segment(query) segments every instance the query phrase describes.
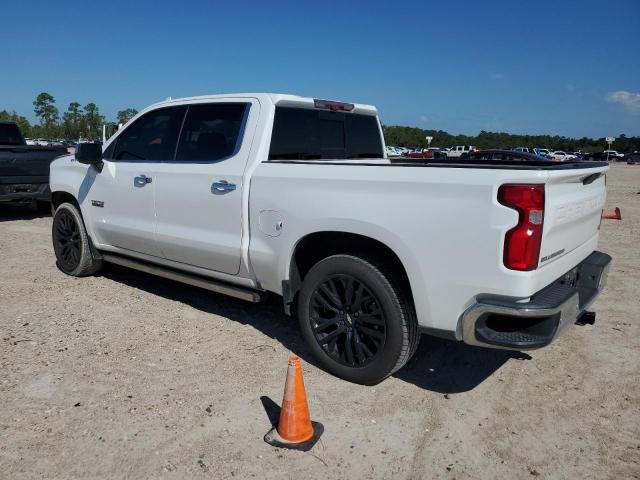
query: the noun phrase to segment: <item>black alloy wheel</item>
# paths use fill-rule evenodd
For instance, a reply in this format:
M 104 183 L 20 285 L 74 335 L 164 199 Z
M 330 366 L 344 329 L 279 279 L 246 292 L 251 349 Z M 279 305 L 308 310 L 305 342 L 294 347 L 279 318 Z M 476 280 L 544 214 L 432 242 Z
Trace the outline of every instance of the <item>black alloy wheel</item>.
M 393 267 L 372 257 L 371 253 L 357 252 L 333 254 L 316 262 L 305 274 L 297 299 L 297 310 L 302 336 L 321 368 L 332 374 L 349 381 L 365 385 L 375 385 L 402 368 L 416 351 L 420 336 L 416 317 L 409 290 Z
M 53 237 L 54 249 L 63 270 L 69 272 L 75 270 L 81 262 L 81 256 L 82 240 L 79 227 L 75 219 L 69 211 L 61 211 L 56 217 L 53 232 Z
M 387 338 L 387 320 L 378 300 L 370 288 L 361 281 L 348 274 L 338 274 L 328 278 L 316 288 L 312 295 L 309 305 L 309 319 L 314 337 L 325 353 L 335 361 L 348 367 L 355 368 L 366 366 L 379 357 L 384 348 Z

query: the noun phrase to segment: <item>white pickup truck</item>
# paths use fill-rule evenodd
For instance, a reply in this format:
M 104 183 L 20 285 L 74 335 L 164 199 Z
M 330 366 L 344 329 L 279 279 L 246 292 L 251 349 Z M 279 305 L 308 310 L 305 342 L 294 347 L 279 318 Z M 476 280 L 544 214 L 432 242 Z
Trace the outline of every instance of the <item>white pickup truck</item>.
M 277 94 L 239 94 L 170 100 L 147 107 L 103 145 L 82 143 L 74 156 L 61 157 L 51 164 L 51 190 L 55 212 L 51 234 L 58 267 L 71 276 L 94 274 L 107 261 L 257 303 L 267 291 L 283 296 L 285 313 L 297 315 L 303 337 L 323 369 L 356 383 L 376 384 L 403 366 L 416 351 L 421 332 L 490 348 L 531 349 L 548 345 L 565 326 L 579 321 L 604 284 L 610 257 L 596 250 L 604 201 L 606 163 L 537 161 L 417 160 L 384 158 L 385 144 L 375 107 Z

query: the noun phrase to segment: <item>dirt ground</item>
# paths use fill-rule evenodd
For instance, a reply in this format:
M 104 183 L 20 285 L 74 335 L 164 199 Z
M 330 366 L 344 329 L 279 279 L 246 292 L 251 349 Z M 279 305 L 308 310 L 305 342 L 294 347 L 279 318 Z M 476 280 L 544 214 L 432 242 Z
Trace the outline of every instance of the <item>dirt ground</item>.
M 319 478 L 342 479 L 379 478 L 560 478 L 573 479 L 640 478 L 640 166 L 615 165 L 608 174 L 608 207 L 621 206 L 623 221 L 604 221 L 600 248 L 615 258 L 606 290 L 592 307 L 598 314 L 595 326 L 572 327 L 551 347 L 526 354 L 487 350 L 425 337 L 413 362 L 377 387 L 355 386 L 318 370 L 298 334 L 297 324 L 282 314 L 278 298 L 256 306 L 126 269 L 109 266 L 101 276 L 77 280 L 56 270 L 50 239 L 51 219 L 25 207 L 3 207 L 0 215 L 0 479 L 167 478 Z M 325 435 L 310 453 L 272 448 L 263 442 L 276 404 L 280 405 L 289 351 L 301 355 L 313 419 L 324 423 Z

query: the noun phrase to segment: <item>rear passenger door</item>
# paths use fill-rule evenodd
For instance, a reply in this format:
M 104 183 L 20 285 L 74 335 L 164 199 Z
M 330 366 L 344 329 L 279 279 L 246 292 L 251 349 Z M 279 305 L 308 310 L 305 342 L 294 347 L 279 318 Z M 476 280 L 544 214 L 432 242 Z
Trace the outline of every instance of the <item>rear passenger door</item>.
M 182 127 L 174 159 L 161 165 L 156 184 L 156 207 L 157 243 L 165 258 L 180 263 L 229 274 L 238 274 L 240 264 L 243 233 L 243 198 L 247 193 L 243 181 L 259 113 L 259 103 L 253 99 L 239 99 L 232 102 L 202 103 L 189 105 Z

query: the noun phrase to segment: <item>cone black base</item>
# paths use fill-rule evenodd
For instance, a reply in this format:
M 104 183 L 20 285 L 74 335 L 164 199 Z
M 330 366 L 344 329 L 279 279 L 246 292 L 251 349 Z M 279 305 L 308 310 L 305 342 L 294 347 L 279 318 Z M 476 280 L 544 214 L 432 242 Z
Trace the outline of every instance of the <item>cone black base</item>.
M 272 428 L 264 437 L 265 442 L 273 446 L 281 448 L 293 449 L 303 451 L 310 451 L 317 442 L 324 431 L 324 427 L 321 423 L 312 421 L 313 435 L 310 439 L 304 442 L 295 443 L 289 442 L 279 436 L 277 431 L 277 427 Z

